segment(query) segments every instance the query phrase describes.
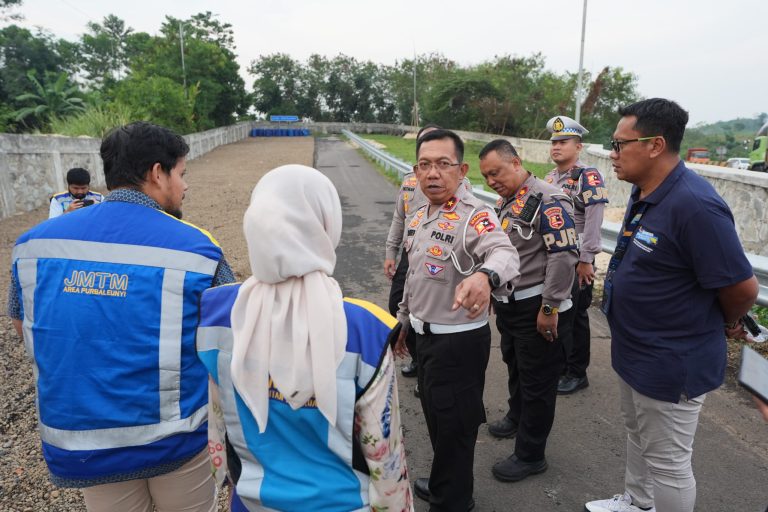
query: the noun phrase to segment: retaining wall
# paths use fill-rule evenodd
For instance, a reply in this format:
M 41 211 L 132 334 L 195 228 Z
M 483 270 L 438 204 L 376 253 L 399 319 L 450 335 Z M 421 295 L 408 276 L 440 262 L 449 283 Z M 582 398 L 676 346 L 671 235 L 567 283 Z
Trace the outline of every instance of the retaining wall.
M 709 181 L 730 207 L 734 216 L 738 233 L 746 252 L 762 256 L 768 256 L 768 174 L 699 164 L 686 164 L 692 169 Z M 631 185 L 616 178 L 612 168 L 608 151 L 596 144 L 586 144 L 582 154 L 582 161 L 586 164 L 598 168 L 604 176 L 609 194 L 609 200 L 612 206 L 624 207 L 628 201 Z M 502 137 L 492 134 L 462 131 L 456 131 L 463 139 L 487 142 L 499 138 L 508 139 L 525 160 L 541 163 L 552 163 L 549 157 L 550 142 L 546 140 L 527 139 L 515 137 Z M 355 123 L 307 123 L 308 127 L 316 132 L 327 133 L 339 133 L 343 128 L 358 134 L 375 133 L 400 134 L 416 129 L 407 125 L 395 125 Z
M 100 141 L 92 138 L 31 135 L 0 134 L 0 218 L 32 210 L 46 203 L 51 194 L 66 189 L 65 172 L 72 167 L 83 167 L 91 170 L 93 188 L 100 191 L 106 190 L 101 160 L 98 153 Z M 688 165 L 711 182 L 733 211 L 739 235 L 746 251 L 768 257 L 768 174 L 697 164 Z M 269 123 L 246 122 L 184 136 L 190 146 L 189 159 L 194 159 L 221 145 L 235 142 L 246 138 L 251 128 L 257 126 L 275 126 Z M 586 145 L 581 157 L 584 163 L 598 168 L 605 178 L 611 204 L 615 206 L 624 206 L 629 198 L 630 185 L 615 178 L 608 152 L 598 145 Z M 371 123 L 300 123 L 314 133 L 334 134 L 346 129 L 358 134 L 381 133 L 399 135 L 416 130 L 412 126 Z M 535 162 L 549 162 L 549 141 L 508 137 L 504 137 L 514 145 L 524 159 Z M 492 134 L 456 131 L 463 139 L 489 141 L 500 137 Z
M 98 191 L 107 191 L 99 152 L 100 139 L 85 137 L 68 137 L 52 135 L 30 135 L 0 134 L 0 219 L 32 210 L 47 203 L 52 194 L 66 189 L 66 172 L 73 167 L 82 167 L 88 169 L 92 176 L 91 187 Z M 252 123 L 246 122 L 187 135 L 185 139 L 191 148 L 187 159 L 194 159 L 221 145 L 231 143 L 246 138 Z

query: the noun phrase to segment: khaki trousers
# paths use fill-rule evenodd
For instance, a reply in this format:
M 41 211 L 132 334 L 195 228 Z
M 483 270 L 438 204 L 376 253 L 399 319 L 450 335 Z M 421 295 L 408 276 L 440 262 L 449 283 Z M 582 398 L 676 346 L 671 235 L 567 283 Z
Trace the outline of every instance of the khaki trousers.
M 639 393 L 633 389 L 620 378 L 621 408 L 627 432 L 627 458 L 625 480 L 626 491 L 632 496 L 633 504 L 639 507 L 655 507 L 657 512 L 693 512 L 696 498 L 696 482 L 693 475 L 691 463 L 692 449 L 700 411 L 706 395 L 688 399 L 682 396 L 677 404 L 653 399 Z
M 212 512 L 215 508 L 215 485 L 212 475 L 207 448 L 180 468 L 170 473 L 147 479 L 138 479 L 90 487 L 82 489 L 84 495 L 87 511 L 92 512 L 153 512 L 153 508 L 158 512 Z

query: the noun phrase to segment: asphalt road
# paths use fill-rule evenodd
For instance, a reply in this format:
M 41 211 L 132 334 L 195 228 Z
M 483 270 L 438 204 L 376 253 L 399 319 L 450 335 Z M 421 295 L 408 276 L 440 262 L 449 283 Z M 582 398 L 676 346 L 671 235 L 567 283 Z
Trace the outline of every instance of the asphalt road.
M 489 469 L 495 462 L 508 456 L 514 448 L 514 440 L 496 440 L 482 426 L 476 449 L 475 470 L 476 511 L 517 511 L 521 512 L 582 511 L 584 502 L 623 492 L 625 437 L 618 404 L 617 378 L 610 366 L 610 337 L 606 322 L 599 311 L 592 310 L 592 363 L 589 371 L 590 387 L 576 395 L 558 398 L 556 418 L 547 449 L 548 471 L 514 484 L 496 482 Z M 744 392 L 731 384 L 708 395 L 704 406 L 694 448 L 694 469 L 698 487 L 697 512 L 763 511 L 768 503 L 768 425 L 763 423 Z M 346 142 L 330 137 L 316 139 L 315 167 L 332 179 L 341 196 L 344 218 L 344 226 L 335 275 L 346 295 L 369 300 L 386 308 L 389 284 L 381 269 L 384 256 L 384 245 L 398 189 L 377 172 L 370 163 Z M 431 451 L 419 401 L 413 396 L 414 380 L 400 377 L 399 382 L 400 398 L 411 479 L 429 475 Z M 497 419 L 506 412 L 506 368 L 501 360 L 498 335 L 494 328 L 493 347 L 487 375 L 485 401 L 489 422 Z M 427 511 L 427 505 L 416 497 L 416 511 Z

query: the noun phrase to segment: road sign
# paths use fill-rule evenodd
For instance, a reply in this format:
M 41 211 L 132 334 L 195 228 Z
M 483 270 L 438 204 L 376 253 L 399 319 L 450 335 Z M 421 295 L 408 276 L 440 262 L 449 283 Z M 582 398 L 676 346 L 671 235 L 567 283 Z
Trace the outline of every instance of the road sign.
M 720 146 L 716 148 L 716 152 L 720 159 L 721 159 L 725 156 L 727 152 L 727 148 L 724 146 Z
M 297 122 L 299 121 L 299 117 L 294 115 L 271 115 L 270 117 L 270 121 L 273 122 Z

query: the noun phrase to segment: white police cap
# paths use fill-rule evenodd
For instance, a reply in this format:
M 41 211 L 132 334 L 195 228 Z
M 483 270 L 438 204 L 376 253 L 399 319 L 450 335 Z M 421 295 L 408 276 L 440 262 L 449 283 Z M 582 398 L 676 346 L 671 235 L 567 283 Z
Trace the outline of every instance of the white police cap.
M 590 132 L 577 122 L 569 117 L 560 115 L 552 118 L 548 121 L 547 126 L 548 131 L 552 134 L 549 140 L 561 140 L 573 137 L 578 137 L 582 138 Z

